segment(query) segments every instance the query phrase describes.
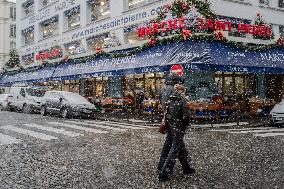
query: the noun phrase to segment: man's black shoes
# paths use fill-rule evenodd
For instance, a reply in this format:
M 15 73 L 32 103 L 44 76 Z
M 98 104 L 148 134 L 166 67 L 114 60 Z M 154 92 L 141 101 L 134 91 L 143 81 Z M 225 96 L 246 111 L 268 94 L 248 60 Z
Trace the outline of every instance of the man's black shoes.
M 193 174 L 197 171 L 193 168 L 190 168 L 185 170 L 184 169 L 183 174 L 184 174 L 188 175 Z

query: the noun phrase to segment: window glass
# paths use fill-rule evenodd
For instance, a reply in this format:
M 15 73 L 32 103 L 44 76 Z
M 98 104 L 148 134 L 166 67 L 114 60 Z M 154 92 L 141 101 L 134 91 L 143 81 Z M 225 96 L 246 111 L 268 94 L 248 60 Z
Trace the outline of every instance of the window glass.
M 259 0 L 259 3 L 265 5 L 269 5 L 269 0 Z
M 96 51 L 97 48 L 103 48 L 105 43 L 105 39 L 107 38 L 109 34 L 102 34 L 102 35 L 90 37 L 91 38 L 87 38 L 87 44 L 89 49 L 93 51 Z
M 33 63 L 34 61 L 34 53 L 33 53 L 31 54 L 30 54 L 22 56 L 22 61 L 25 65 L 29 65 Z
M 69 55 L 79 54 L 81 53 L 80 51 L 81 45 L 81 41 L 75 41 L 64 45 L 66 50 L 67 51 Z
M 278 0 L 279 4 L 279 7 L 284 8 L 284 0 Z
M 11 38 L 15 38 L 16 36 L 16 25 L 14 24 L 12 25 L 10 25 L 10 36 Z
M 33 26 L 31 27 L 30 27 L 26 29 L 22 30 L 23 40 L 24 38 L 24 44 L 26 45 L 30 44 L 34 42 L 34 26 Z
M 75 7 L 67 11 L 65 11 L 65 15 L 67 19 L 67 30 L 73 29 L 79 27 L 80 25 L 80 6 L 76 6 L 78 7 Z
M 147 26 L 148 24 L 148 22 L 144 22 L 144 23 L 134 25 L 124 28 L 124 34 L 126 41 L 128 44 L 132 44 L 140 41 L 148 39 L 148 37 L 146 36 L 142 38 L 139 38 L 137 32 L 138 28 Z
M 129 9 L 136 8 L 142 5 L 146 4 L 146 0 L 128 0 L 128 5 Z
M 44 7 L 50 4 L 50 2 L 51 4 L 53 0 L 42 0 L 42 7 Z
M 16 19 L 16 8 L 10 7 L 10 18 L 14 20 Z
M 54 35 L 57 35 L 59 31 L 58 30 L 59 25 L 58 24 L 58 16 L 55 16 L 51 18 L 40 23 L 40 28 L 42 36 L 42 38 L 46 38 Z
M 34 0 L 27 0 L 27 1 L 22 4 L 22 5 L 24 16 L 28 16 L 34 13 Z
M 106 18 L 110 16 L 110 1 L 108 0 L 91 0 L 89 1 L 90 17 L 90 21 L 95 21 L 100 20 Z

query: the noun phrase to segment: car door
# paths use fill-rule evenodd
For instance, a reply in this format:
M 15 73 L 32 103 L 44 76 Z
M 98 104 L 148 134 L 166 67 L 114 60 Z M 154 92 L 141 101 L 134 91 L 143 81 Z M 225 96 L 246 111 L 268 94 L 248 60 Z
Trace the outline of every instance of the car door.
M 26 91 L 25 88 L 20 88 L 19 93 L 17 95 L 17 101 L 16 99 L 17 103 L 17 107 L 18 109 L 22 109 L 23 105 L 25 102 L 26 95 Z
M 55 105 L 56 97 L 56 93 L 52 92 L 49 92 L 48 94 L 47 92 L 44 98 L 45 102 L 44 101 L 47 110 L 50 111 L 54 112 L 55 110 L 54 103 Z
M 62 104 L 63 98 L 62 94 L 58 93 L 53 94 L 55 95 L 55 98 L 53 102 L 53 106 L 55 111 L 60 112 L 61 108 L 62 108 Z

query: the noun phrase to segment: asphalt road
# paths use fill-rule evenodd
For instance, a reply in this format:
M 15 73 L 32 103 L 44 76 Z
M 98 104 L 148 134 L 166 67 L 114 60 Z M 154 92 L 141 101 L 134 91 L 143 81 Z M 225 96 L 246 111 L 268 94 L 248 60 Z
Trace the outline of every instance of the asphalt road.
M 187 188 L 222 188 L 226 189 L 243 188 L 255 188 L 259 189 L 284 188 L 284 128 L 249 128 L 233 130 L 213 129 L 189 129 L 185 138 L 188 148 L 192 155 L 193 165 L 198 172 L 192 176 L 183 176 L 180 164 L 176 164 L 175 170 L 169 182 L 163 183 L 158 181 L 156 168 L 162 146 L 165 136 L 158 133 L 156 128 L 126 123 L 105 122 L 93 120 L 66 120 L 55 117 L 43 117 L 39 115 L 30 115 L 12 112 L 0 112 L 0 188 L 77 188 L 123 188 Z

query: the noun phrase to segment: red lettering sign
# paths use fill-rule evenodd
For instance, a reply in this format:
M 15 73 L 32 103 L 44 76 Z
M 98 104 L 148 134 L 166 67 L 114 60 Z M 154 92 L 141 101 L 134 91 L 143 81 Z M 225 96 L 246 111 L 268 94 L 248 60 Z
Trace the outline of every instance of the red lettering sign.
M 55 50 L 50 51 L 36 54 L 35 58 L 37 59 L 35 60 L 44 60 L 52 58 L 57 58 L 61 57 L 61 51 L 63 50 L 59 49 L 55 49 Z
M 204 20 L 203 18 L 198 18 L 196 23 L 195 25 L 196 29 L 201 30 L 225 31 L 231 31 L 235 27 L 238 31 L 240 33 L 247 34 L 251 34 L 256 36 L 260 36 L 269 37 L 273 35 L 271 26 L 265 25 L 255 25 L 249 24 L 239 23 L 235 26 L 230 21 L 215 20 L 209 19 Z M 188 21 L 186 17 L 182 17 L 182 18 L 165 21 L 163 21 L 159 23 L 154 22 L 152 25 L 145 27 L 138 28 L 137 35 L 141 38 L 146 36 L 155 35 L 166 32 L 178 29 L 185 29 L 186 27 L 187 21 Z

